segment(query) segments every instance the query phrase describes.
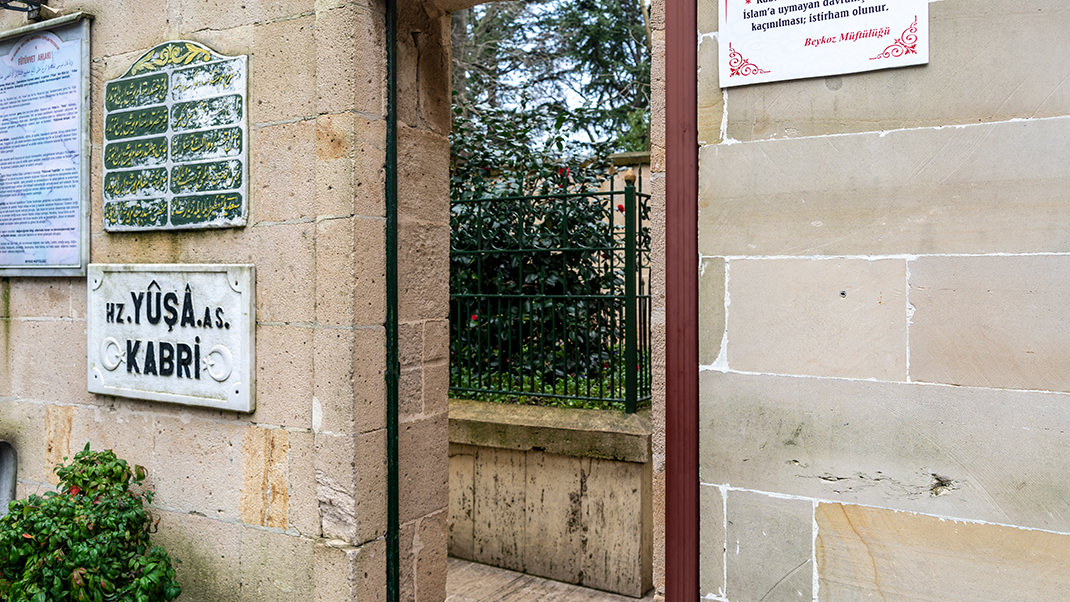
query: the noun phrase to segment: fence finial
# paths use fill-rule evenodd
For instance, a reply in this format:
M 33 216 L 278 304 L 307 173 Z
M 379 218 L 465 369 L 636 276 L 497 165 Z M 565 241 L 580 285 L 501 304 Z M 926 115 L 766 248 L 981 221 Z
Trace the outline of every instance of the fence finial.
M 629 168 L 626 172 L 624 176 L 625 181 L 633 183 L 636 181 L 636 175 L 633 169 Z

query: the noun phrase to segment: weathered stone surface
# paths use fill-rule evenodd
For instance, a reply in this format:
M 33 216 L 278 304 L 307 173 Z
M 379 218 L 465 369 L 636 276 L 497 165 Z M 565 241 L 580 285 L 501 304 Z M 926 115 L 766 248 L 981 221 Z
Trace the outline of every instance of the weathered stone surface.
M 1060 425 L 1070 422 L 1070 409 L 1063 394 L 1009 391 L 928 385 L 745 375 L 705 372 L 701 373 L 700 474 L 701 482 L 849 503 L 862 504 L 1059 531 L 1070 531 L 1070 492 L 1062 456 L 1051 451 L 1070 445 L 1070 435 Z M 1014 445 L 992 445 L 993 441 L 1013 441 Z
M 52 467 L 47 465 L 46 407 L 42 405 L 18 401 L 10 398 L 0 398 L 0 440 L 6 441 L 14 447 L 17 454 L 17 479 L 21 482 L 29 482 L 44 483 Z
M 426 516 L 418 520 L 415 526 L 412 547 L 412 563 L 415 594 L 414 598 L 415 602 L 440 602 L 446 598 L 447 552 L 447 542 L 446 527 L 448 510 L 444 508 L 438 512 Z
M 449 453 L 449 494 L 448 547 L 451 555 L 470 560 L 475 559 L 474 538 L 475 503 L 474 489 L 476 448 L 462 445 L 450 444 Z
M 733 260 L 729 263 L 728 358 L 728 365 L 736 371 L 878 379 L 906 381 L 907 345 L 907 316 L 905 302 L 906 262 L 902 260 L 829 259 L 818 261 L 807 259 L 772 259 L 768 260 Z
M 448 507 L 448 448 L 442 445 L 443 441 L 448 441 L 448 417 L 443 413 L 400 424 L 399 429 L 399 493 L 400 521 L 407 522 L 432 514 Z
M 449 172 L 438 165 L 437 161 L 449 156 L 449 140 L 444 134 L 407 128 L 399 132 L 398 145 L 398 187 L 399 213 L 403 219 L 441 225 L 449 223 Z M 438 202 L 429 200 L 438 198 Z
M 256 344 L 257 349 L 256 364 L 257 406 L 252 418 L 258 423 L 277 426 L 287 426 L 307 429 L 311 426 L 313 381 L 309 378 L 313 368 L 313 329 L 306 327 L 261 324 L 257 327 Z
M 289 525 L 290 492 L 289 487 L 289 433 L 282 429 L 270 429 L 250 427 L 245 433 L 242 445 L 243 469 L 243 481 L 240 494 L 240 515 L 243 523 L 286 530 Z
M 379 540 L 357 547 L 345 545 L 341 542 L 329 540 L 325 542 L 317 542 L 314 549 L 313 565 L 315 584 L 315 602 L 335 602 L 341 600 L 354 600 L 362 602 L 385 602 L 386 598 L 385 575 L 386 571 L 385 541 Z
M 440 320 L 427 320 L 423 322 L 423 361 L 429 363 L 449 359 L 449 322 L 444 319 Z
M 523 571 L 524 515 L 526 487 L 523 452 L 503 449 L 485 448 L 476 456 L 474 498 L 483 501 L 477 508 L 474 530 L 474 546 L 477 559 L 492 565 L 513 570 Z
M 700 301 L 698 334 L 699 346 L 699 365 L 712 365 L 717 359 L 721 350 L 726 327 L 725 296 L 725 276 L 726 264 L 723 258 L 703 258 L 700 263 L 699 273 Z
M 155 419 L 154 442 L 155 453 L 153 466 L 148 467 L 150 472 L 156 475 L 155 492 L 155 503 L 175 511 L 196 512 L 213 519 L 236 521 L 241 518 L 240 509 L 241 488 L 244 481 L 242 448 L 248 426 L 237 422 L 223 422 L 198 418 L 185 414 L 180 417 L 159 416 Z
M 451 122 L 450 102 L 449 95 L 444 93 L 450 87 L 449 38 L 449 18 L 431 3 L 408 3 L 399 6 L 398 19 L 399 24 L 398 41 L 398 115 L 401 122 L 410 126 L 417 126 L 444 135 L 448 133 Z
M 700 38 L 698 45 L 698 59 L 701 66 L 713 72 L 709 77 L 698 77 L 697 92 L 698 118 L 698 141 L 700 145 L 717 144 L 723 141 L 722 127 L 725 121 L 725 95 L 719 85 L 716 73 L 719 51 L 717 37 L 705 35 Z
M 1070 558 L 1070 535 L 985 524 L 966 523 L 882 509 L 823 503 L 816 508 L 817 537 L 816 542 L 820 599 L 827 602 L 856 601 L 879 599 L 889 602 L 939 599 L 951 602 L 991 599 L 1011 599 L 1024 602 L 1044 602 L 1070 597 L 1070 581 L 1065 570 Z
M 588 496 L 593 497 L 588 488 L 589 462 L 582 458 L 535 452 L 524 454 L 523 474 L 526 480 L 523 496 L 524 537 L 520 551 L 525 572 L 571 583 L 579 583 L 590 577 L 584 572 L 589 565 L 588 553 L 594 550 L 613 551 L 609 542 L 597 537 L 590 530 L 586 505 Z M 492 520 L 481 507 L 485 500 L 476 498 L 477 519 Z
M 85 308 L 85 286 L 74 286 L 72 279 L 62 278 L 27 278 L 19 281 L 19 286 L 10 287 L 5 309 L 0 305 L 0 316 L 17 316 L 45 318 L 84 318 Z M 80 301 L 79 305 L 74 305 Z
M 718 32 L 718 20 L 720 4 L 712 2 L 701 2 L 697 4 L 697 29 L 699 34 L 708 34 Z M 707 73 L 706 78 L 717 80 L 717 76 Z M 703 62 L 703 66 L 710 63 Z M 712 63 L 716 67 L 716 62 Z
M 354 361 L 354 385 L 353 390 L 357 427 L 357 432 L 363 433 L 385 428 L 386 420 L 386 403 L 385 380 L 386 363 L 385 352 L 385 329 L 381 326 L 355 329 Z
M 432 362 L 424 363 L 422 390 L 422 410 L 425 415 L 447 414 L 449 409 L 448 400 L 448 394 L 450 377 L 448 360 L 439 360 Z
M 367 243 L 371 254 L 378 256 L 374 243 L 380 240 L 357 241 L 355 234 L 357 223 L 353 218 L 334 218 L 319 221 L 316 226 L 316 246 L 315 319 L 318 325 L 349 326 L 354 324 L 354 310 L 358 303 L 358 295 L 362 305 L 384 298 L 374 285 L 356 289 L 358 256 L 365 254 L 357 251 Z M 383 280 L 379 278 L 378 283 L 382 284 Z M 366 323 L 362 320 L 356 323 Z
M 699 489 L 700 506 L 699 517 L 699 539 L 700 543 L 699 558 L 699 592 L 701 596 L 725 598 L 725 565 L 727 546 L 724 495 L 721 488 L 703 484 Z
M 520 450 L 539 450 L 555 454 L 644 462 L 650 459 L 650 418 L 648 412 L 640 412 L 632 415 L 611 411 L 579 410 L 455 400 L 450 400 L 450 442 Z
M 728 598 L 742 602 L 790 602 L 812 599 L 813 565 L 812 559 L 813 539 L 813 503 L 807 500 L 791 500 L 749 492 L 729 491 L 727 498 L 727 551 L 726 555 L 727 577 L 726 589 Z M 717 554 L 716 546 L 709 552 Z
M 136 2 L 128 0 L 113 3 L 109 0 L 88 0 L 79 3 L 76 9 L 67 8 L 70 12 L 81 11 L 98 16 L 115 10 L 130 14 L 129 20 L 115 19 L 95 19 L 92 26 L 91 45 L 91 52 L 93 56 L 133 51 L 142 51 L 158 43 L 167 37 L 168 24 L 166 11 L 160 10 L 148 11 L 138 10 L 140 5 Z M 17 26 L 25 25 L 24 15 L 20 13 L 16 16 Z
M 52 472 L 52 468 L 64 462 L 65 458 L 73 456 L 71 448 L 71 435 L 76 408 L 69 406 L 48 405 L 45 409 L 45 468 L 47 472 L 45 480 L 53 484 L 58 484 L 58 477 Z
M 315 468 L 315 434 L 310 431 L 288 431 L 287 440 L 289 447 L 289 453 L 287 459 L 287 484 L 289 496 L 288 527 L 306 537 L 318 537 L 321 533 L 321 523 L 319 509 Z
M 313 335 L 314 353 L 312 415 L 311 425 L 314 432 L 345 433 L 354 433 L 357 418 L 353 398 L 354 368 L 353 361 L 342 361 L 338 358 L 354 358 L 354 338 L 358 331 L 343 329 L 316 329 Z
M 240 600 L 252 602 L 270 601 L 289 602 L 306 598 L 314 589 L 314 540 L 248 527 L 243 527 L 241 531 L 240 549 L 241 559 Z
M 413 368 L 403 369 L 399 375 L 399 413 L 401 418 L 406 421 L 419 419 L 423 413 L 422 393 L 423 383 L 423 369 L 418 366 Z
M 338 113 L 318 116 L 316 127 L 316 185 L 315 189 L 317 212 L 321 216 L 346 216 L 350 215 L 383 217 L 385 213 L 385 119 L 370 119 L 364 114 Z
M 353 321 L 356 325 L 378 326 L 384 322 L 386 313 L 385 280 L 386 267 L 385 262 L 385 224 L 377 218 L 357 218 L 354 223 L 353 236 L 357 247 L 365 250 L 357 254 L 354 262 L 356 295 L 354 302 Z
M 14 319 L 6 322 L 8 333 L 3 342 L 7 347 L 9 356 L 10 378 L 9 388 L 12 395 L 26 399 L 67 403 L 101 403 L 98 399 L 86 391 L 85 322 L 64 320 L 30 320 Z
M 318 432 L 341 433 L 364 433 L 385 428 L 386 412 L 385 383 L 385 335 L 382 327 L 348 329 L 316 329 L 314 337 L 316 348 L 313 411 L 313 429 Z
M 653 28 L 650 33 L 651 39 L 651 88 L 653 92 L 650 101 L 650 113 L 649 144 L 651 172 L 664 174 L 665 168 L 665 149 L 666 135 L 664 124 L 666 107 L 663 95 L 656 91 L 664 89 L 666 73 L 665 58 L 665 33 L 663 29 Z M 652 206 L 660 206 L 663 202 L 662 198 L 652 189 L 644 187 L 644 192 L 652 192 Z M 660 12 L 655 4 L 653 12 Z M 652 233 L 657 231 L 652 228 Z
M 719 145 L 700 148 L 699 249 L 703 256 L 806 255 L 1062 252 L 1070 250 L 1070 216 L 1062 209 L 1067 181 L 1067 154 L 1060 143 L 1070 134 L 1070 119 L 1052 118 L 954 127 Z
M 386 71 L 383 37 L 385 32 L 384 17 L 378 4 L 374 9 L 351 2 L 338 3 L 323 7 L 317 6 L 315 21 L 315 106 L 320 113 L 355 111 L 372 115 L 384 115 Z
M 1070 351 L 1070 324 L 1064 319 L 1065 301 L 1070 290 L 1070 256 L 1019 256 L 1015 257 L 922 257 L 910 262 L 910 302 L 914 309 L 910 330 L 911 380 L 986 387 L 1060 391 L 1070 391 L 1070 375 L 1066 372 L 1064 359 Z
M 253 31 L 253 49 L 249 65 L 250 125 L 254 126 L 263 123 L 310 116 L 315 111 L 317 83 L 316 61 L 308 58 L 316 56 L 315 14 L 302 17 L 258 25 Z
M 152 538 L 153 543 L 163 546 L 173 560 L 177 561 L 175 565 L 177 579 L 182 588 L 182 598 L 195 601 L 234 600 L 240 590 L 241 570 L 241 550 L 242 528 L 239 524 L 215 520 L 193 513 L 179 513 L 155 509 L 152 514 L 160 519 L 160 523 Z
M 155 448 L 153 435 L 155 419 L 151 414 L 134 411 L 126 405 L 104 406 L 71 408 L 73 417 L 71 424 L 69 457 L 71 457 L 84 449 L 88 442 L 93 450 L 111 450 L 131 465 L 142 465 L 150 470 L 145 483 L 148 488 L 155 489 L 158 480 L 168 478 L 166 473 L 157 473 L 155 469 Z M 47 468 L 51 471 L 52 465 Z
M 448 260 L 449 226 L 441 224 L 432 225 L 414 222 L 402 222 L 399 226 L 399 318 L 403 320 L 442 319 L 448 316 L 448 281 L 449 273 Z
M 618 462 L 593 458 L 581 458 L 580 491 L 570 491 L 570 503 L 576 492 L 580 494 L 584 522 L 587 526 L 588 540 L 583 548 L 582 585 L 638 597 L 644 595 L 652 586 L 650 567 L 653 543 L 650 535 L 651 525 L 651 473 L 649 465 L 627 462 Z M 530 490 L 526 498 L 534 500 L 534 492 Z M 586 477 L 586 495 L 584 495 L 584 477 Z
M 306 219 L 316 214 L 315 177 L 317 161 L 317 123 L 310 119 L 278 124 L 252 129 L 249 136 L 249 151 L 251 179 L 249 189 L 251 200 L 250 207 L 250 222 L 279 222 L 298 219 Z
M 384 431 L 375 431 L 357 436 L 317 433 L 315 464 L 316 485 L 323 537 L 338 539 L 352 543 L 365 543 L 385 534 L 387 511 L 386 486 L 386 443 Z
M 638 597 L 652 588 L 652 472 L 649 464 L 644 464 L 452 443 L 450 447 L 450 553 L 455 556 L 564 581 Z

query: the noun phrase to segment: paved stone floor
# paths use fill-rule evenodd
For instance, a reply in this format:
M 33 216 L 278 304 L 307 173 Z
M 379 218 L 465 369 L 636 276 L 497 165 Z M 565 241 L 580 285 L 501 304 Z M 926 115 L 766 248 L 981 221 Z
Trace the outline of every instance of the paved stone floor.
M 646 602 L 653 600 L 653 593 L 642 599 L 638 599 L 599 591 L 545 579 L 507 570 L 453 558 L 448 558 L 448 566 L 446 602 Z

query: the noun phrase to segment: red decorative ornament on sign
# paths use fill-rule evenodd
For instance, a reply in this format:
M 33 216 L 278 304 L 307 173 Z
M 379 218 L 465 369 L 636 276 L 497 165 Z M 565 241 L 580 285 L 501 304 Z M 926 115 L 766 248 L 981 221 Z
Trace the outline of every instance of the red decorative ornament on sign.
M 748 76 L 769 73 L 769 71 L 760 68 L 743 57 L 739 52 L 734 49 L 730 42 L 729 47 L 730 53 L 729 57 L 730 77 L 735 76 Z
M 918 41 L 917 16 L 915 16 L 913 23 L 908 27 L 894 43 L 886 47 L 883 52 L 869 59 L 873 60 L 902 57 L 908 54 L 917 54 L 916 46 Z

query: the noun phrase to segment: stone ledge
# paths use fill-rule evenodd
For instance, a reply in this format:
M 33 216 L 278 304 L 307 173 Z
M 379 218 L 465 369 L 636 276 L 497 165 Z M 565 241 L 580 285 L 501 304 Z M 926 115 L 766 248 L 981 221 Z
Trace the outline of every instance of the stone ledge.
M 597 458 L 641 463 L 649 462 L 651 457 L 651 418 L 649 409 L 630 415 L 616 411 L 551 408 L 450 399 L 449 404 L 449 440 L 451 444 L 462 444 L 525 451 L 533 450 L 562 455 Z

